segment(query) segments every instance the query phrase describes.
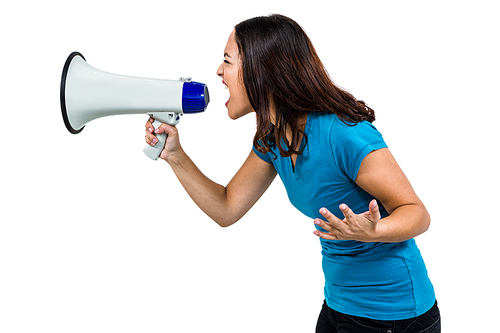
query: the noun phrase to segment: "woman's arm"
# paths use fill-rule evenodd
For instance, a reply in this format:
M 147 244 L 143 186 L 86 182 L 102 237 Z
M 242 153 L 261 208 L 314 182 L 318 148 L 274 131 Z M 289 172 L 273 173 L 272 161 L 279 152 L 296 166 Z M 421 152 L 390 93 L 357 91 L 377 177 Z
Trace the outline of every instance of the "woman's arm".
M 189 195 L 201 210 L 221 226 L 226 227 L 236 222 L 251 208 L 267 189 L 274 179 L 277 173 L 272 165 L 262 160 L 252 151 L 245 162 L 226 187 L 213 182 L 202 173 L 183 150 L 179 143 L 177 128 L 164 124 L 154 133 L 167 133 L 168 137 L 165 147 L 160 157 L 169 163 L 177 177 Z M 148 121 L 146 140 L 149 144 L 153 144 L 154 136 L 151 130 L 152 126 Z
M 402 241 L 413 238 L 423 233 L 429 228 L 430 222 L 430 215 L 422 202 L 416 194 L 407 178 L 388 149 L 384 148 L 373 152 L 366 156 L 361 165 L 356 181 L 359 186 L 379 200 L 390 215 L 377 223 L 377 233 L 376 237 L 380 239 L 379 241 L 392 242 Z
M 324 208 L 319 211 L 329 222 L 316 219 L 315 223 L 326 229 L 328 233 L 314 232 L 319 236 L 326 239 L 349 239 L 367 242 L 398 242 L 410 239 L 426 231 L 430 224 L 430 217 L 425 207 L 414 191 L 410 183 L 388 149 L 384 148 L 370 153 L 363 160 L 357 175 L 356 183 L 362 188 L 380 201 L 390 215 L 380 220 L 377 203 L 374 199 L 369 205 L 367 212 L 355 215 L 345 203 L 339 206 L 345 217 L 344 221 L 340 220 Z

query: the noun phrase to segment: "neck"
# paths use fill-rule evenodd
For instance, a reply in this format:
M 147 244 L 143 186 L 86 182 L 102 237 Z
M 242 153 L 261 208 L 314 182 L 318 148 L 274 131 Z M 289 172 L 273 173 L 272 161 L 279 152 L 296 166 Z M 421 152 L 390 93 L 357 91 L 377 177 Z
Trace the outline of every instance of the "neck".
M 304 132 L 307 121 L 308 114 L 306 113 L 296 119 L 297 124 L 300 131 L 298 139 L 298 143 L 299 147 L 294 147 L 292 148 L 298 150 L 303 137 L 303 132 Z M 276 109 L 274 103 L 274 102 L 271 98 L 270 103 L 270 120 L 273 125 L 276 125 Z M 290 145 L 293 140 L 293 133 L 290 127 L 288 126 L 287 126 L 285 134 L 286 134 L 286 139 Z

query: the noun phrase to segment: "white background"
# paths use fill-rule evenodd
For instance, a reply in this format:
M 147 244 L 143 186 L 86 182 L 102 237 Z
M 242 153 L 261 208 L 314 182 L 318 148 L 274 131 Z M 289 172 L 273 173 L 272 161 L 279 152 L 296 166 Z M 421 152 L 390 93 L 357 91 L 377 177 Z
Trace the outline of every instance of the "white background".
M 253 114 L 236 121 L 228 119 L 224 105 L 229 95 L 215 74 L 222 59 L 225 43 L 234 25 L 247 18 L 274 13 L 290 16 L 305 28 L 334 81 L 376 109 L 376 125 L 433 217 L 430 231 L 417 238 L 442 310 L 444 332 L 491 331 L 497 321 L 499 290 L 498 240 L 499 134 L 499 21 L 495 1 L 230 1 L 4 1 L 0 7 L 1 50 L 0 55 L 0 142 L 1 146 L 0 211 L 0 332 L 313 332 L 323 299 L 320 247 L 311 221 L 292 207 L 278 178 L 254 208 L 238 224 L 223 230 L 203 214 L 187 196 L 166 163 L 151 161 L 142 153 L 145 115 L 109 117 L 89 123 L 79 136 L 67 132 L 60 113 L 59 88 L 63 63 L 72 51 L 80 51 L 92 66 L 112 73 L 170 79 L 188 76 L 209 85 L 212 100 L 205 114 L 183 116 L 179 127 L 183 147 L 206 175 L 225 186 L 250 152 L 255 123 Z

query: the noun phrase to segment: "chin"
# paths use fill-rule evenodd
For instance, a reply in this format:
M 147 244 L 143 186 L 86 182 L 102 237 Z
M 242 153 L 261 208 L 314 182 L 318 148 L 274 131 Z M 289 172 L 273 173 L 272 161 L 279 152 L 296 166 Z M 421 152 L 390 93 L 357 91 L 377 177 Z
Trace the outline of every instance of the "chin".
M 229 115 L 230 119 L 235 120 L 240 118 L 250 113 L 254 112 L 252 108 L 252 110 L 231 111 L 228 107 L 228 117 Z
M 245 116 L 250 113 L 252 112 L 246 112 L 248 113 L 234 114 L 228 113 L 228 114 L 230 118 L 230 119 L 235 120 Z
M 230 119 L 235 120 L 240 118 L 243 114 L 242 114 L 239 112 L 232 111 L 232 110 L 228 108 L 228 115 Z

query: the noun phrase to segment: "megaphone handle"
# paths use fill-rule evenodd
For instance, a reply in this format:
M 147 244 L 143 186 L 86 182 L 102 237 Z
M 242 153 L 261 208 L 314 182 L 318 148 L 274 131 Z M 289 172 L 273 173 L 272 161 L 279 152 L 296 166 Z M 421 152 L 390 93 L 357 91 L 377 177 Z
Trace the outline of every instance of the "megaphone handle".
M 157 160 L 161 153 L 165 145 L 167 137 L 167 134 L 163 133 L 155 135 L 157 136 L 158 142 L 155 146 L 146 146 L 143 150 L 145 154 L 149 157 L 154 160 Z M 157 120 L 154 120 L 153 125 L 155 129 L 159 127 L 159 126 L 163 123 Z

